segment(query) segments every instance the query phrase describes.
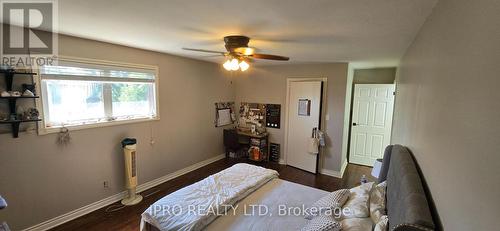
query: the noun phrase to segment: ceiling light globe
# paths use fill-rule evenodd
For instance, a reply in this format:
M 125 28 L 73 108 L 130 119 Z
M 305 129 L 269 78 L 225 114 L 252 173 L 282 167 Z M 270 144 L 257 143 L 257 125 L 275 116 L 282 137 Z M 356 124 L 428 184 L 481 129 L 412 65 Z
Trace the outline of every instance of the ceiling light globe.
M 230 63 L 231 69 L 231 70 L 235 71 L 239 69 L 239 63 L 237 59 L 233 58 Z
M 240 69 L 241 71 L 245 71 L 249 68 L 249 64 L 246 62 L 245 61 L 241 61 L 239 64 Z
M 228 59 L 223 65 L 224 69 L 228 71 L 231 71 L 232 69 L 231 63 Z

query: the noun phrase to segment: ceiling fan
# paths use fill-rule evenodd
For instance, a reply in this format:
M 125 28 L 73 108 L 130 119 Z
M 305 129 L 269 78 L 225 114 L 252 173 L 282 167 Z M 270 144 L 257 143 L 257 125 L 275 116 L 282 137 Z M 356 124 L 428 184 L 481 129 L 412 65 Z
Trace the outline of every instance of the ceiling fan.
M 201 49 L 183 48 L 185 50 L 200 52 L 210 53 L 214 53 L 226 57 L 226 61 L 223 65 L 224 68 L 229 71 L 234 71 L 238 70 L 245 71 L 249 68 L 249 64 L 246 62 L 252 59 L 263 59 L 281 61 L 288 61 L 290 57 L 275 55 L 255 53 L 255 48 L 247 46 L 250 40 L 250 37 L 239 35 L 233 35 L 229 36 L 225 36 L 224 39 L 225 44 L 226 52 Z

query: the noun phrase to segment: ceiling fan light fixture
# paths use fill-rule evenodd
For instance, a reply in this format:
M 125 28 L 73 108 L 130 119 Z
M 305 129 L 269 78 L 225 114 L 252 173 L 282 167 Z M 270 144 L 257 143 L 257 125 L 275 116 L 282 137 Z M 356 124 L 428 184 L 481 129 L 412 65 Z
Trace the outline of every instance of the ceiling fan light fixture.
M 243 60 L 239 63 L 240 70 L 243 72 L 245 71 L 250 67 L 248 63 Z
M 237 59 L 235 58 L 233 58 L 230 62 L 230 64 L 231 70 L 235 71 L 239 69 L 239 63 Z
M 232 70 L 231 62 L 232 61 L 228 60 L 223 64 L 223 66 L 225 70 L 230 71 Z
M 251 47 L 237 47 L 239 48 L 235 48 L 234 51 L 243 55 L 244 55 L 248 56 L 253 54 L 255 53 L 255 49 Z

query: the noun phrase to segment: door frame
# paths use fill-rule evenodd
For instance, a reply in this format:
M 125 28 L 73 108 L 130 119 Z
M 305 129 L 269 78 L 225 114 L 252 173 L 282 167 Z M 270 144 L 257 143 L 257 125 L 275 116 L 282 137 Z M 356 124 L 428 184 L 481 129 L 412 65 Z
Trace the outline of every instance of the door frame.
M 291 82 L 298 82 L 319 81 L 323 82 L 322 92 L 322 96 L 320 110 L 320 130 L 324 131 L 325 126 L 326 122 L 325 117 L 327 113 L 327 78 L 325 77 L 310 78 L 304 77 L 306 78 L 300 77 L 288 77 L 286 84 L 286 91 L 285 114 L 284 139 L 284 164 L 288 166 L 287 162 L 288 154 L 287 156 L 288 141 L 289 113 L 290 91 L 290 86 Z M 323 148 L 319 149 L 317 168 L 317 174 L 322 169 L 323 161 Z
M 393 103 L 392 108 L 392 115 L 390 124 L 389 139 L 389 144 L 392 144 L 392 132 L 394 120 L 396 95 L 397 87 L 396 80 L 395 82 L 391 84 L 385 83 L 375 83 L 363 84 L 365 83 L 356 84 L 352 83 L 352 87 L 351 92 L 352 93 L 350 101 L 349 121 L 348 125 L 347 150 L 346 157 L 347 163 L 352 163 L 350 159 L 350 153 L 352 152 L 351 147 L 352 137 L 352 129 L 354 109 L 353 108 L 355 95 L 356 85 L 393 85 L 394 87 L 393 95 L 394 95 Z M 353 164 L 366 166 L 368 165 L 366 165 L 354 163 Z M 374 167 L 372 166 L 367 166 L 369 167 Z M 383 153 L 382 156 L 383 158 Z

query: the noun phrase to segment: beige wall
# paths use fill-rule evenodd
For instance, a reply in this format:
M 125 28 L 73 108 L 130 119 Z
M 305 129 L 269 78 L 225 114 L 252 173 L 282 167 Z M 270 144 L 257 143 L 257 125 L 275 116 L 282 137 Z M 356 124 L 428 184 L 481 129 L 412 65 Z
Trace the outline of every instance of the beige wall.
M 340 171 L 341 165 L 342 138 L 344 119 L 344 112 L 347 78 L 347 69 L 348 65 L 345 63 L 332 63 L 330 64 L 312 64 L 292 65 L 262 66 L 253 66 L 247 73 L 236 75 L 234 77 L 236 101 L 237 107 L 242 102 L 269 103 L 278 104 L 282 104 L 281 121 L 281 129 L 277 129 L 269 128 L 270 138 L 270 142 L 281 143 L 281 154 L 283 160 L 285 118 L 286 104 L 286 79 L 295 77 L 302 78 L 328 78 L 327 95 L 327 103 L 325 109 L 330 118 L 326 123 L 327 145 L 323 156 L 321 159 L 323 164 L 322 168 L 334 171 Z
M 408 146 L 414 154 L 423 172 L 445 230 L 461 231 L 478 230 L 498 230 L 500 226 L 499 213 L 500 177 L 500 103 L 500 76 L 500 0 L 440 0 L 403 59 L 398 76 L 398 91 L 396 99 L 394 128 L 393 133 L 394 143 L 400 143 Z
M 13 230 L 25 228 L 113 195 L 124 190 L 123 169 L 123 160 L 119 143 L 123 137 L 136 137 L 138 141 L 138 169 L 139 183 L 144 183 L 223 153 L 222 138 L 222 129 L 214 127 L 214 102 L 222 100 L 234 100 L 234 91 L 229 79 L 217 64 L 205 62 L 99 42 L 64 36 L 60 36 L 60 55 L 62 55 L 159 66 L 161 121 L 89 129 L 71 132 L 72 141 L 67 147 L 56 146 L 56 134 L 38 136 L 33 134 L 20 134 L 20 138 L 14 139 L 8 134 L 0 134 L 0 194 L 8 200 L 9 207 L 5 210 L 0 211 L 0 221 L 7 221 Z M 103 189 L 103 180 L 109 180 L 110 189 Z M 149 144 L 152 136 L 155 141 L 154 145 Z

